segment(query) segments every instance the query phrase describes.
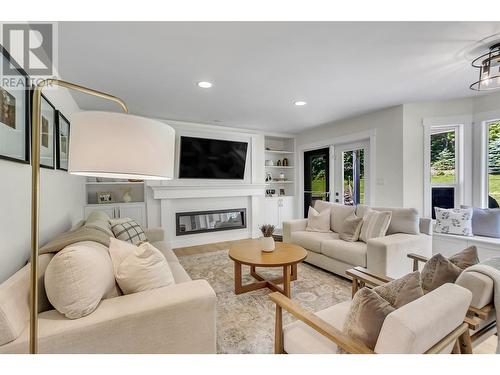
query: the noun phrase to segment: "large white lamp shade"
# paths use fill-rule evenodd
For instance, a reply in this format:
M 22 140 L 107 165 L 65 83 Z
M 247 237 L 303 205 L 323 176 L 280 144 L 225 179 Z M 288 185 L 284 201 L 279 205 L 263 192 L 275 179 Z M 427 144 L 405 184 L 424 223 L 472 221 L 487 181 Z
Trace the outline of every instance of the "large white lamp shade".
M 174 162 L 175 132 L 173 128 L 164 123 L 146 118 L 128 114 L 97 111 L 74 112 L 71 119 L 69 150 L 69 172 L 76 175 L 100 177 L 154 180 L 163 180 L 172 179 L 174 174 Z

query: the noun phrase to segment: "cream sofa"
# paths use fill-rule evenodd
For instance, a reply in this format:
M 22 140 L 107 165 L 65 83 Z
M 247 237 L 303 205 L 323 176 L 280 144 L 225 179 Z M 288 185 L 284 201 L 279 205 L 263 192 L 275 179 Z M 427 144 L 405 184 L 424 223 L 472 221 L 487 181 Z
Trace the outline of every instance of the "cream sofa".
M 146 236 L 152 244 L 163 252 L 173 273 L 176 284 L 166 287 L 102 300 L 97 309 L 89 315 L 75 320 L 68 319 L 54 309 L 47 299 L 44 287 L 44 273 L 54 254 L 44 254 L 39 257 L 39 353 L 216 353 L 216 295 L 206 280 L 191 280 L 173 252 L 164 241 L 164 232 L 160 229 L 146 230 Z M 18 337 L 11 337 L 12 341 L 0 346 L 0 353 L 27 353 L 29 337 L 29 277 L 30 265 L 28 264 L 10 278 L 0 285 L 0 337 L 5 339 L 7 332 L 19 332 Z
M 283 222 L 283 242 L 298 244 L 307 250 L 308 255 L 305 261 L 339 275 L 346 277 L 345 271 L 356 266 L 362 266 L 377 274 L 398 278 L 412 271 L 412 264 L 408 261 L 407 253 L 415 253 L 429 258 L 432 254 L 432 235 L 431 220 L 419 218 L 416 210 L 408 208 L 395 208 L 371 207 L 375 210 L 392 212 L 392 217 L 386 236 L 368 240 L 367 243 L 361 241 L 353 242 L 342 241 L 339 237 L 345 219 L 354 213 L 361 218 L 369 207 L 363 205 L 353 206 L 347 206 L 330 202 L 316 201 L 315 209 L 319 211 L 330 209 L 331 213 L 330 225 L 332 232 L 322 233 L 306 231 L 307 219 L 301 219 Z

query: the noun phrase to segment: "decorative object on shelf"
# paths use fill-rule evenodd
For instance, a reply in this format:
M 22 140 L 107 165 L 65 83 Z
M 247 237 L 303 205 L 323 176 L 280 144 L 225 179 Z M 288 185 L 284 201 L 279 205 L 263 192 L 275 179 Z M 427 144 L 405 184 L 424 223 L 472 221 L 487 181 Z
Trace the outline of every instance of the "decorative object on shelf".
M 56 165 L 57 169 L 67 171 L 68 169 L 69 144 L 70 124 L 66 117 L 59 111 L 57 111 L 57 120 L 56 143 Z
M 279 175 L 279 180 L 283 181 L 287 178 L 285 178 L 285 175 L 282 171 Z
M 12 72 L 17 72 L 18 74 L 8 76 L 0 82 L 0 140 L 0 158 L 21 163 L 29 163 L 29 99 L 30 101 L 29 79 L 27 75 L 11 57 L 7 51 L 0 44 L 0 63 L 3 68 L 9 66 Z
M 266 173 L 265 181 L 266 183 L 272 181 L 273 179 L 272 174 L 269 172 Z
M 269 160 L 269 159 L 265 161 L 265 166 L 274 166 L 274 164 L 273 160 Z
M 282 164 L 284 166 L 289 166 L 289 163 L 288 158 L 284 158 Z
M 470 85 L 470 89 L 477 91 L 483 91 L 499 89 L 500 87 L 500 41 L 490 47 L 488 52 L 478 57 L 472 62 L 472 66 L 479 69 L 479 80 Z
M 40 148 L 40 166 L 45 168 L 54 169 L 55 167 L 55 140 L 56 118 L 56 110 L 54 106 L 46 97 L 42 95 L 41 102 L 41 111 Z
M 275 189 L 266 189 L 266 197 L 273 197 L 276 193 Z
M 285 196 L 285 190 L 284 188 L 280 188 L 279 191 L 279 195 L 281 196 Z
M 97 197 L 97 202 L 100 204 L 104 204 L 113 203 L 113 196 L 111 192 L 98 192 L 96 193 Z
M 263 235 L 260 239 L 262 250 L 264 252 L 270 252 L 274 251 L 275 247 L 275 242 L 273 236 L 274 231 L 276 226 L 268 224 L 267 224 L 260 226 L 260 228 L 259 228 Z
M 277 166 L 281 166 L 281 161 L 279 158 L 276 163 Z
M 131 188 L 126 188 L 124 189 L 120 189 L 124 192 L 121 199 L 123 203 L 128 203 L 132 201 L 132 198 L 130 194 L 132 190 Z
M 128 179 L 128 183 L 129 182 L 137 183 L 144 182 L 144 180 L 138 179 Z

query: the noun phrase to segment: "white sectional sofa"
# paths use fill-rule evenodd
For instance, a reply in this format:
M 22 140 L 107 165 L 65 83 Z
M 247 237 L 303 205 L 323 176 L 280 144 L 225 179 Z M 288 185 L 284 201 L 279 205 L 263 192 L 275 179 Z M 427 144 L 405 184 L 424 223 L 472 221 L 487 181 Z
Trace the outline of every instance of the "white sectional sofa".
M 151 229 L 145 231 L 149 241 L 165 255 L 174 276 L 175 284 L 161 288 L 102 300 L 96 310 L 89 315 L 75 320 L 68 319 L 53 308 L 48 301 L 44 287 L 44 273 L 54 254 L 44 254 L 39 256 L 39 353 L 216 353 L 216 294 L 206 280 L 192 280 L 181 265 L 173 251 L 166 246 L 163 229 Z M 0 353 L 27 353 L 29 338 L 29 283 L 30 265 L 28 264 L 0 285 L 0 341 Z
M 375 210 L 392 212 L 392 217 L 386 236 L 378 238 L 369 239 L 366 243 L 361 241 L 349 242 L 339 239 L 339 234 L 342 230 L 343 223 L 346 218 L 354 213 L 359 217 L 363 216 L 368 207 L 363 205 L 353 206 L 347 206 L 325 201 L 316 201 L 314 208 L 319 211 L 330 208 L 331 212 L 330 224 L 332 232 L 322 233 L 306 231 L 307 219 L 301 219 L 283 222 L 283 241 L 299 245 L 307 249 L 308 255 L 305 261 L 339 275 L 345 277 L 345 271 L 356 266 L 362 266 L 377 274 L 398 278 L 412 271 L 412 263 L 407 257 L 407 253 L 416 253 L 429 258 L 432 254 L 432 231 L 431 220 L 419 218 L 418 213 L 415 209 L 407 208 L 370 207 Z

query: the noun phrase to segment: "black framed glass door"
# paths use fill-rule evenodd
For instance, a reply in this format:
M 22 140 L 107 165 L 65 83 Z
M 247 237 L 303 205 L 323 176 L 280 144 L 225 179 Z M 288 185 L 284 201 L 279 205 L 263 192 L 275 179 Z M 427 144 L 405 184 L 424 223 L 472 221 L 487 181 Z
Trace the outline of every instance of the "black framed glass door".
M 307 217 L 309 206 L 313 207 L 316 200 L 329 200 L 330 189 L 329 180 L 329 173 L 330 147 L 321 149 L 304 152 L 304 217 Z

